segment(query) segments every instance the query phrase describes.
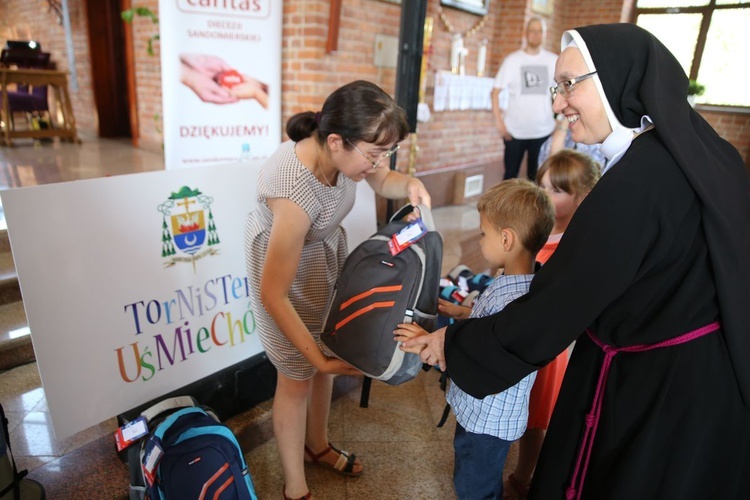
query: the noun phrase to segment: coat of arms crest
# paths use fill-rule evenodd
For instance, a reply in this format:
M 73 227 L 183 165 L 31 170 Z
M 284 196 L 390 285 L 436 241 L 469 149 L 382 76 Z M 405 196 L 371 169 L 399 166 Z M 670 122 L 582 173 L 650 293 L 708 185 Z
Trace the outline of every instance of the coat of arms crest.
M 183 186 L 178 192 L 173 192 L 165 202 L 158 206 L 157 210 L 163 215 L 162 230 L 162 257 L 166 259 L 164 267 L 170 267 L 179 262 L 191 262 L 195 271 L 196 261 L 204 257 L 218 253 L 219 238 L 211 209 L 213 198 L 205 195 L 199 190 Z M 177 256 L 177 250 L 186 256 Z

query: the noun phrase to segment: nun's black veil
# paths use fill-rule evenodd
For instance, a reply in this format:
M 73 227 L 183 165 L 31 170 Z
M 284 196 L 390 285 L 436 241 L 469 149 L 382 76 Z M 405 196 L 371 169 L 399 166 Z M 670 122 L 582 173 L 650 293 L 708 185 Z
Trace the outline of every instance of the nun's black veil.
M 702 204 L 703 221 L 718 294 L 722 328 L 745 405 L 750 406 L 750 275 L 750 179 L 737 150 L 721 138 L 687 102 L 688 79 L 679 63 L 666 47 L 647 31 L 632 24 L 610 24 L 575 28 L 586 44 L 611 107 L 618 120 L 629 129 L 639 127 L 642 115 L 650 116 L 663 143 L 680 166 Z

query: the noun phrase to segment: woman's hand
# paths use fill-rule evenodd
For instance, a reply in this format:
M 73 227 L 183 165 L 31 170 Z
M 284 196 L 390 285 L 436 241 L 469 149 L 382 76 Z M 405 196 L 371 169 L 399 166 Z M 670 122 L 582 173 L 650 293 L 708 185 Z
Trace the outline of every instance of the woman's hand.
M 404 342 L 400 347 L 401 351 L 416 353 L 420 354 L 420 357 L 423 362 L 433 366 L 438 365 L 441 371 L 445 371 L 446 367 L 444 353 L 444 344 L 446 328 L 442 328 L 428 335 L 425 335 L 410 339 Z
M 325 355 L 321 364 L 317 364 L 316 368 L 320 373 L 327 374 L 354 375 L 362 375 L 362 372 L 343 360 Z
M 407 196 L 411 204 L 414 206 L 421 204 L 431 208 L 431 198 L 425 187 L 421 181 L 414 177 L 410 177 L 407 182 Z
M 180 54 L 181 63 L 190 67 L 200 73 L 212 79 L 221 72 L 231 70 L 232 68 L 229 64 L 222 59 L 216 56 L 207 54 L 186 54 Z

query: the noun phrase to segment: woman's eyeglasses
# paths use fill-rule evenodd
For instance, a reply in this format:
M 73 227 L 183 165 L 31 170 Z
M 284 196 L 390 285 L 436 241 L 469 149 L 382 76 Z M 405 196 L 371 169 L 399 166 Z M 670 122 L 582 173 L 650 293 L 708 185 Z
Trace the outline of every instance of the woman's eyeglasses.
M 345 141 L 350 144 L 360 155 L 369 161 L 372 165 L 371 170 L 377 170 L 379 167 L 381 162 L 389 158 L 398 151 L 400 147 L 398 144 L 389 150 L 384 153 L 375 161 L 367 154 L 362 151 L 358 148 L 348 139 Z
M 572 94 L 576 84 L 593 76 L 598 72 L 594 71 L 595 72 L 588 73 L 575 78 L 563 81 L 559 83 L 554 87 L 550 87 L 549 91 L 550 90 L 553 100 L 556 98 L 558 94 L 564 98 L 568 98 Z

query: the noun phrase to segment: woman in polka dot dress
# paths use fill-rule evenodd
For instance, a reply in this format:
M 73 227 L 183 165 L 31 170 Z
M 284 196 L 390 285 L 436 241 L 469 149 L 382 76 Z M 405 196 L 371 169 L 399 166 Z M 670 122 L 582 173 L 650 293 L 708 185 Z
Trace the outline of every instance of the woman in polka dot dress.
M 247 271 L 252 285 L 251 300 L 264 349 L 279 373 L 273 406 L 273 424 L 284 475 L 284 498 L 311 498 L 305 479 L 304 462 L 328 468 L 345 476 L 359 476 L 364 467 L 353 454 L 333 448 L 328 441 L 327 433 L 333 374 L 360 374 L 355 368 L 341 360 L 326 356 L 322 350 L 319 338 L 334 285 L 347 255 L 346 235 L 340 224 L 354 204 L 357 181 L 366 180 L 378 195 L 393 199 L 408 198 L 412 204 L 430 204 L 430 197 L 421 181 L 388 169 L 389 159 L 409 132 L 405 112 L 381 89 L 370 82 L 356 81 L 340 87 L 327 98 L 320 113 L 305 112 L 292 116 L 287 125 L 287 134 L 291 140 L 282 144 L 263 167 L 258 179 L 258 209 L 248 216 L 245 235 Z

